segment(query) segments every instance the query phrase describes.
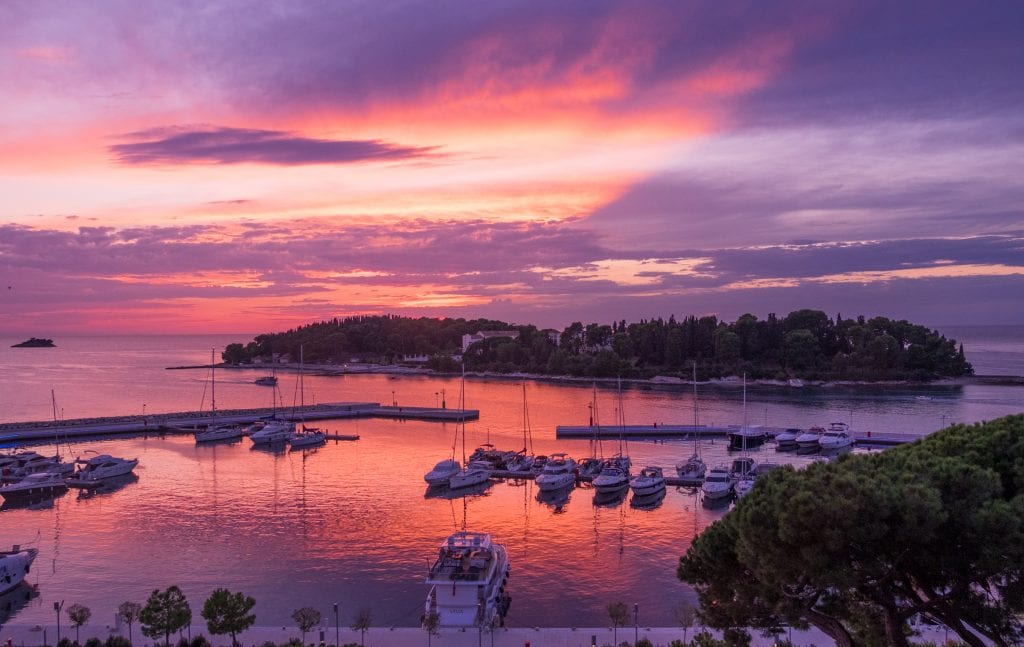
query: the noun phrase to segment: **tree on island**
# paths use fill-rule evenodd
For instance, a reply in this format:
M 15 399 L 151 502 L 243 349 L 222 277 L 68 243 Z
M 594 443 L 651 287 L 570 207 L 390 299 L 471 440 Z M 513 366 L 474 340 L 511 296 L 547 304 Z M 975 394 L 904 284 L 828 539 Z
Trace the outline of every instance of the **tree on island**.
M 211 635 L 230 634 L 233 646 L 239 645 L 235 636 L 252 626 L 255 621 L 255 615 L 250 613 L 255 604 L 255 599 L 240 592 L 232 593 L 223 587 L 214 590 L 204 604 L 201 615 L 207 622 L 207 628 Z
M 613 625 L 613 642 L 618 645 L 617 636 L 617 629 L 625 625 L 629 617 L 629 613 L 627 605 L 624 602 L 618 601 L 607 605 L 607 611 L 608 615 Z
M 78 603 L 70 605 L 66 610 L 66 614 L 76 631 L 75 645 L 79 644 L 79 633 L 80 627 L 87 623 L 91 616 L 91 610 L 87 607 Z
M 125 601 L 118 606 L 117 616 L 128 625 L 129 633 L 129 645 L 132 645 L 132 629 L 134 622 L 138 620 L 142 609 L 141 605 L 135 602 Z
M 321 613 L 315 609 L 308 607 L 304 607 L 294 611 L 292 617 L 298 627 L 302 633 L 302 641 L 305 645 L 305 638 L 308 631 L 321 622 Z
M 164 591 L 154 590 L 149 597 L 139 616 L 143 634 L 148 637 L 156 639 L 162 636 L 169 647 L 171 634 L 184 628 L 191 622 L 192 616 L 191 610 L 186 598 L 178 586 L 171 586 Z
M 372 610 L 364 607 L 357 612 L 353 619 L 351 627 L 354 631 L 359 631 L 361 635 L 360 644 L 363 645 L 365 641 L 365 632 L 371 627 L 372 619 Z
M 832 464 L 813 464 L 799 471 L 788 467 L 770 472 L 727 516 L 705 529 L 680 561 L 678 576 L 695 587 L 702 603 L 700 614 L 705 624 L 719 628 L 743 626 L 769 630 L 784 621 L 796 627 L 817 626 L 841 647 L 877 643 L 906 647 L 906 621 L 918 612 L 936 618 L 970 646 L 1020 644 L 1024 630 L 1019 614 L 1024 610 L 1024 494 L 1024 414 L 973 426 L 955 425 L 916 442 L 873 455 L 850 455 Z

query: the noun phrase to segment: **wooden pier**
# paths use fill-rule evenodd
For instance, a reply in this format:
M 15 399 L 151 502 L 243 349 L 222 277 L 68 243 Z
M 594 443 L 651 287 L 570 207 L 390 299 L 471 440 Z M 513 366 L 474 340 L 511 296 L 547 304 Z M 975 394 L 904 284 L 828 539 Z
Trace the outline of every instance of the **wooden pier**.
M 523 472 L 519 472 L 503 470 L 491 470 L 490 475 L 493 478 L 529 480 L 534 480 L 537 475 L 530 471 Z M 664 477 L 667 486 L 675 486 L 698 487 L 700 486 L 688 483 L 677 477 L 673 477 L 666 474 Z M 576 483 L 589 483 L 593 481 L 594 476 L 584 475 L 576 475 Z M 622 489 L 628 489 L 626 485 Z
M 214 422 L 213 417 L 204 412 L 182 412 L 176 413 L 68 420 L 59 422 L 33 422 L 0 424 L 0 447 L 36 442 L 50 442 L 72 438 L 153 433 L 192 433 Z M 479 419 L 479 410 L 442 409 L 423 407 L 398 407 L 382 406 L 378 403 L 326 403 L 284 410 L 261 408 L 242 410 L 226 410 L 217 413 L 216 424 L 248 424 L 274 416 L 288 421 L 360 418 L 381 418 L 449 422 L 458 422 Z M 340 440 L 351 440 L 351 437 L 336 434 Z
M 696 438 L 721 438 L 740 429 L 740 425 L 727 425 L 723 426 L 707 425 L 665 424 L 655 423 L 646 425 L 602 426 L 568 426 L 560 425 L 556 427 L 556 438 L 573 439 L 613 439 L 621 437 L 627 438 L 692 440 Z M 910 443 L 923 437 L 918 435 L 850 430 L 858 446 L 884 447 Z M 788 429 L 781 427 L 762 427 L 770 440 Z

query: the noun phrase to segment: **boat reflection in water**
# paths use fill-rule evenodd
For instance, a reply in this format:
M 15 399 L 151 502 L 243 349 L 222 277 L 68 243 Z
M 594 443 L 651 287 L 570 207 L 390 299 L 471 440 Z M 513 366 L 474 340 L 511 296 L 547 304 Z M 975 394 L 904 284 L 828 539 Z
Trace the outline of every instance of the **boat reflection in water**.
M 60 491 L 41 495 L 9 499 L 5 499 L 0 507 L 0 511 L 17 509 L 42 510 L 53 508 L 56 500 L 68 493 L 66 489 Z
M 103 479 L 101 483 L 97 486 L 79 490 L 78 499 L 85 499 L 92 498 L 96 496 L 109 494 L 120 490 L 131 484 L 136 483 L 139 479 L 138 475 L 131 473 Z
M 649 494 L 643 495 L 634 494 L 630 501 L 630 507 L 634 509 L 647 511 L 654 510 L 660 507 L 666 495 L 666 487 Z
M 701 498 L 701 504 L 703 508 L 710 510 L 726 510 L 732 502 L 734 497 L 731 495 L 723 497 L 709 497 L 704 494 Z
M 428 486 L 424 494 L 424 498 L 431 499 L 444 499 L 451 500 L 483 495 L 494 485 L 494 481 L 489 480 L 474 485 L 458 488 L 454 490 L 444 484 Z
M 13 588 L 0 595 L 0 625 L 4 624 L 19 610 L 27 605 L 33 598 L 38 597 L 39 593 L 36 587 L 23 581 Z
M 570 485 L 569 486 L 554 490 L 538 490 L 536 497 L 537 501 L 542 504 L 553 508 L 556 513 L 563 513 L 563 507 L 569 503 L 574 486 Z
M 629 492 L 628 481 L 624 485 L 617 490 L 611 491 L 596 491 L 593 498 L 593 506 L 598 507 L 612 508 L 620 506 L 625 500 Z

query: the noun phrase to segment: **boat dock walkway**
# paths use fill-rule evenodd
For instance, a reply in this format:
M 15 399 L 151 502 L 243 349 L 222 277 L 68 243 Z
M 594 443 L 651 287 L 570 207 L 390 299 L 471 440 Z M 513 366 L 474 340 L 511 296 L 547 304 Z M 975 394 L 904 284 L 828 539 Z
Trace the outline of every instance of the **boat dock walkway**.
M 707 425 L 664 424 L 654 423 L 646 425 L 602 426 L 570 426 L 560 425 L 556 427 L 556 437 L 567 439 L 614 439 L 619 437 L 653 439 L 672 439 L 691 440 L 695 437 L 700 438 L 721 438 L 740 429 L 740 425 L 727 425 L 723 426 Z M 921 436 L 909 434 L 850 431 L 859 446 L 885 447 L 909 443 L 918 440 Z M 762 427 L 769 438 L 774 439 L 776 435 L 788 429 L 780 427 Z
M 181 412 L 175 413 L 67 420 L 60 422 L 32 422 L 0 424 L 0 446 L 34 442 L 51 442 L 56 438 L 62 439 L 93 436 L 125 435 L 145 433 L 194 433 L 197 428 L 204 428 L 215 419 L 206 412 Z M 357 418 L 388 418 L 392 419 L 455 422 L 479 419 L 479 410 L 440 409 L 425 407 L 402 407 L 382 406 L 378 403 L 324 403 L 316 405 L 276 411 L 271 408 L 218 411 L 215 421 L 219 424 L 250 424 L 262 418 L 275 417 L 291 421 Z
M 491 470 L 490 475 L 494 478 L 501 478 L 525 480 L 534 480 L 538 475 L 530 471 L 522 472 L 503 470 Z M 693 482 L 685 482 L 679 478 L 667 475 L 664 475 L 666 485 L 671 486 L 681 486 L 694 487 Z M 594 477 L 589 475 L 576 475 L 576 483 L 588 483 L 592 482 Z

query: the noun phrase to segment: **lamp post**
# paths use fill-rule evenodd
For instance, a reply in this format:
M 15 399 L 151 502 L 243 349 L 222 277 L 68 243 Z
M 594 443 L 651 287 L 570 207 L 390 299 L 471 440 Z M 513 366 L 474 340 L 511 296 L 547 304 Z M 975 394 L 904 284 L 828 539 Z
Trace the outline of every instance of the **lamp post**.
M 392 405 L 393 407 L 397 406 L 396 401 L 395 395 L 395 391 L 393 389 L 392 391 Z
M 57 642 L 59 645 L 61 638 L 61 634 L 60 615 L 64 602 L 62 599 L 60 602 L 55 601 L 53 604 L 53 607 L 56 614 L 57 624 Z
M 435 392 L 435 409 L 438 408 L 439 408 L 439 392 Z
M 442 409 L 446 409 L 445 389 L 441 389 L 441 403 Z
M 336 640 L 335 647 L 340 647 L 340 634 L 339 611 L 339 607 L 338 603 L 334 603 L 333 608 L 335 617 L 336 631 Z
M 638 640 L 638 603 L 634 603 L 634 614 L 635 634 L 634 645 Z
M 589 424 L 592 428 L 594 424 L 593 409 L 593 405 L 592 403 L 588 403 L 589 419 Z

